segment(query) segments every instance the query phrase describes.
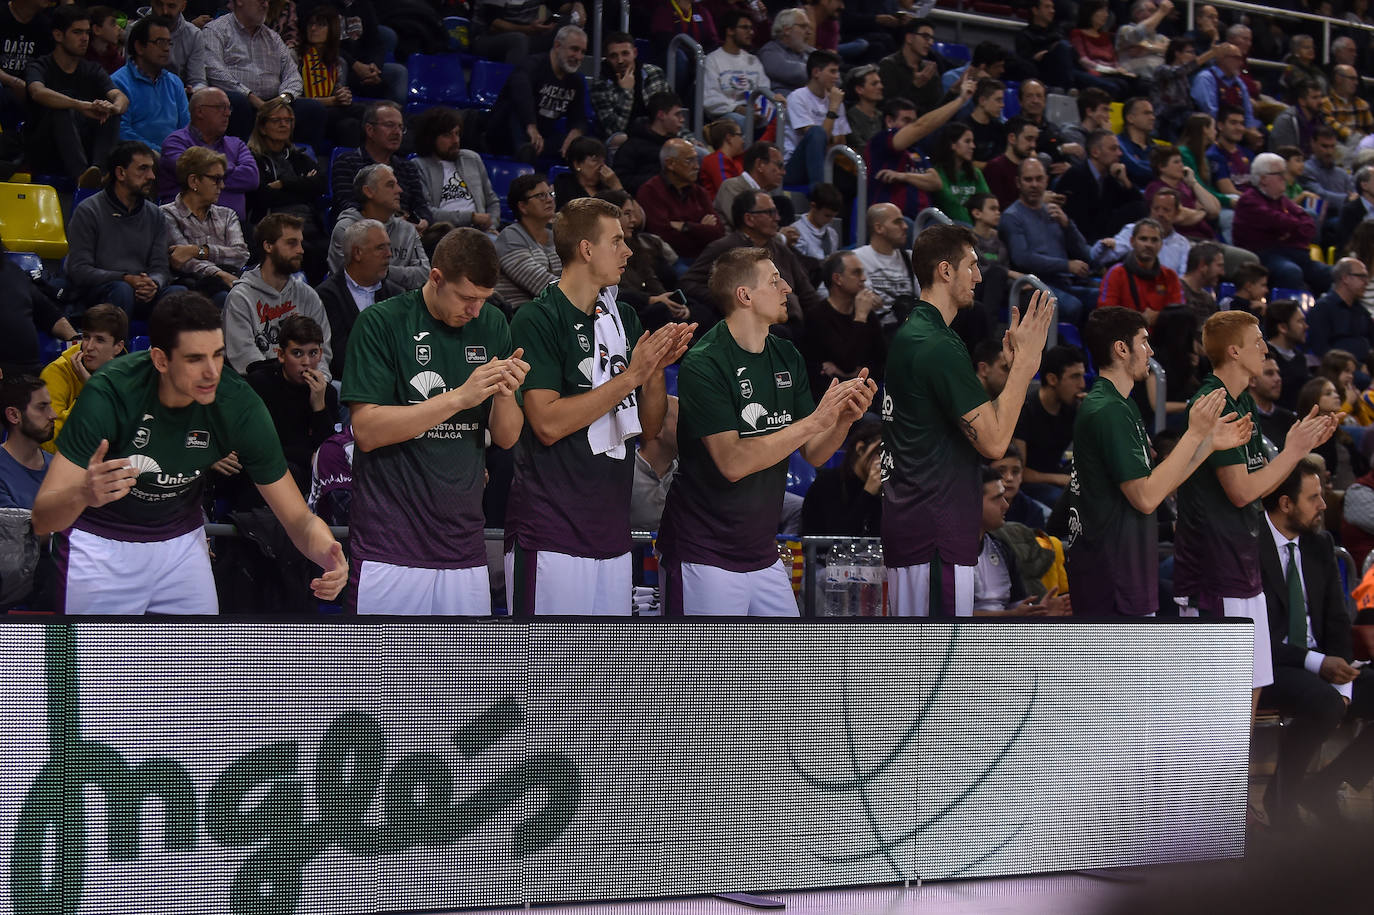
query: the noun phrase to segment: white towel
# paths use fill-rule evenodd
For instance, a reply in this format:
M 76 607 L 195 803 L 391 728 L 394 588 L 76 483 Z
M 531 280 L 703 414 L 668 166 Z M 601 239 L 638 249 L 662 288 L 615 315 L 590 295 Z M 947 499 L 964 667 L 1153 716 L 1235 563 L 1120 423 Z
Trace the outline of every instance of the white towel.
M 599 295 L 594 312 L 594 340 L 595 348 L 591 373 L 592 387 L 596 388 L 628 368 L 626 335 L 616 303 L 617 285 L 603 288 Z M 632 391 L 608 413 L 594 420 L 588 428 L 588 441 L 593 454 L 606 454 L 615 459 L 625 459 L 627 452 L 624 442 L 640 434 L 642 430 L 638 416 L 636 392 Z

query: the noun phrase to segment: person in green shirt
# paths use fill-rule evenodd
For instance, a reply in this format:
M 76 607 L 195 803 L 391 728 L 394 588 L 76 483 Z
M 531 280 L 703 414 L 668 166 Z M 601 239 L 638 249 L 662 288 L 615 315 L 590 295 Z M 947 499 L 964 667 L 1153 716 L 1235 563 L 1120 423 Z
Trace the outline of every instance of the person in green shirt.
M 530 366 L 520 393 L 525 422 L 514 452 L 515 472 L 508 503 L 505 562 L 508 600 L 513 614 L 630 614 L 632 592 L 630 504 L 635 450 L 624 443 L 638 434 L 649 440 L 658 434 L 667 409 L 664 368 L 681 358 L 697 326 L 670 322 L 651 334 L 643 332 L 635 309 L 616 300 L 617 285 L 631 252 L 625 243 L 619 208 L 598 198 L 579 198 L 560 210 L 553 223 L 554 243 L 563 266 L 561 279 L 518 310 L 510 328 L 512 340 Z
M 1069 487 L 1069 535 L 1065 543 L 1075 616 L 1152 616 L 1157 612 L 1159 567 L 1156 509 L 1211 453 L 1240 446 L 1252 437 L 1252 417 L 1223 414 L 1227 399 L 1219 389 L 1193 403 L 1187 430 L 1168 457 L 1154 467 L 1151 445 L 1138 407 L 1130 395 L 1136 384 L 1147 379 L 1152 352 L 1144 314 L 1121 306 L 1095 309 L 1085 327 L 1084 338 L 1100 376 L 1078 409 L 1073 436 L 1073 464 Z
M 55 551 L 63 576 L 58 609 L 68 613 L 121 614 L 204 614 L 218 611 L 203 524 L 201 497 L 207 470 L 233 452 L 300 552 L 325 570 L 311 585 L 318 598 L 331 601 L 345 585 L 349 570 L 340 546 L 322 520 L 311 514 L 287 467 L 270 414 L 244 379 L 224 369 L 225 344 L 220 312 L 207 298 L 193 292 L 167 296 L 154 307 L 149 324 L 150 350 L 112 362 L 90 378 L 58 440 L 58 451 L 35 500 L 32 521 L 38 535 L 60 532 Z
M 1055 309 L 1053 297 L 1038 290 L 1032 297 L 1024 321 L 1015 307 L 1003 343 L 1003 355 L 1010 369 L 1002 393 L 992 401 L 976 375 L 966 347 L 949 325 L 959 311 L 971 307 L 980 275 L 972 230 L 959 226 L 933 226 L 920 233 L 912 250 L 912 267 L 924 296 L 894 338 L 888 357 L 882 412 L 884 426 L 882 538 L 892 613 L 907 616 L 968 616 L 972 614 L 974 569 L 980 550 L 981 491 L 980 458 L 1000 460 L 1010 445 L 1028 386 L 1036 372 Z
M 1258 414 L 1248 384 L 1262 372 L 1268 349 L 1255 316 L 1245 311 L 1224 311 L 1211 316 L 1203 325 L 1203 347 L 1214 368 L 1194 396 L 1194 402 L 1218 390 L 1225 390 L 1226 412 L 1253 417 L 1252 436 L 1240 447 L 1216 451 L 1179 487 L 1175 536 L 1175 595 L 1184 615 L 1247 617 L 1255 622 L 1253 682 L 1255 700 L 1259 689 L 1273 682 L 1267 611 L 1261 583 L 1259 541 L 1264 525 L 1261 499 L 1282 484 L 1301 459 L 1329 438 L 1339 423 L 1338 415 L 1321 416 L 1316 407 L 1290 428 L 1282 451 L 1271 461 L 1266 457 Z
M 805 362 L 793 344 L 769 333 L 771 325 L 786 323 L 788 287 L 766 249 L 749 247 L 726 250 L 713 265 L 709 283 L 712 296 L 725 317 L 688 352 L 679 371 L 679 468 L 667 497 L 658 544 L 662 556 L 664 608 L 668 615 L 798 616 L 789 574 L 783 570 L 775 542 L 790 456 L 797 449 L 811 465 L 820 466 L 843 444 L 851 424 L 865 414 L 877 389 L 864 367 L 849 381 L 832 380 L 814 409 Z
M 974 162 L 975 143 L 973 130 L 967 123 L 956 121 L 947 125 L 938 136 L 932 158 L 936 173 L 941 180 L 941 188 L 933 193 L 933 203 L 951 219 L 971 226 L 972 218 L 966 205 L 975 195 L 990 193 L 982 171 Z
M 515 445 L 524 421 L 514 396 L 530 367 L 512 347 L 508 323 L 499 308 L 487 303 L 500 272 L 495 247 L 485 232 L 468 227 L 450 231 L 436 246 L 424 287 L 374 304 L 363 310 L 350 334 L 341 397 L 348 404 L 357 447 L 353 463 L 352 546 L 356 580 L 348 604 L 357 613 L 490 615 L 491 605 L 484 530 L 486 434 L 498 449 Z

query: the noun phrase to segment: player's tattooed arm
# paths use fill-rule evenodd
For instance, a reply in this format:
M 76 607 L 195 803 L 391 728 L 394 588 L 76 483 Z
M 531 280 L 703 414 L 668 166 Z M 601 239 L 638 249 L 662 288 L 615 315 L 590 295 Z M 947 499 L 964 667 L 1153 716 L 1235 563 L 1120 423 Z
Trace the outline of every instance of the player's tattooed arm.
M 978 418 L 979 414 L 977 411 L 968 416 L 961 417 L 960 422 L 964 433 L 969 440 L 976 443 L 978 440 L 978 433 L 973 424 Z

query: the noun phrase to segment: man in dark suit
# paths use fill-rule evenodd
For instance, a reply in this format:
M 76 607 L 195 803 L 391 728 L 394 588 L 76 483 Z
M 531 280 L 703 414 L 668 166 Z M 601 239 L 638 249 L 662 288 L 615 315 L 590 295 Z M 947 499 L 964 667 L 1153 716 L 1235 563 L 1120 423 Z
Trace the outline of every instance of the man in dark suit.
M 1362 718 L 1374 718 L 1374 679 L 1348 663 L 1352 655 L 1351 623 L 1330 536 L 1323 529 L 1325 507 L 1318 464 L 1306 458 L 1264 502 L 1269 537 L 1261 534 L 1261 572 L 1270 625 L 1274 683 L 1261 691 L 1260 706 L 1275 708 L 1294 719 L 1281 738 L 1276 776 L 1264 797 L 1271 820 L 1277 826 L 1297 826 L 1299 803 L 1326 821 L 1340 821 L 1336 792 L 1343 782 L 1361 789 L 1374 773 L 1374 729 L 1368 727 L 1328 767 L 1309 777 L 1306 770 L 1326 739 L 1338 728 L 1348 711 Z
M 344 269 L 325 280 L 316 290 L 324 307 L 330 327 L 332 352 L 329 369 L 332 378 L 342 378 L 348 346 L 348 337 L 360 312 L 372 304 L 402 294 L 406 290 L 387 278 L 391 255 L 389 236 L 384 225 L 376 220 L 364 219 L 354 223 L 345 230 L 343 240 L 345 264 Z
M 1066 170 L 1054 189 L 1067 197 L 1062 208 L 1090 243 L 1103 238 L 1112 238 L 1126 224 L 1145 216 L 1147 212 L 1141 189 L 1134 186 L 1121 159 L 1121 151 L 1119 139 L 1108 130 L 1096 130 L 1089 135 L 1087 157 Z
M 1345 202 L 1340 210 L 1335 241 L 1338 252 L 1345 249 L 1360 223 L 1374 216 L 1374 166 L 1366 165 L 1357 170 L 1354 176 L 1354 180 L 1357 196 Z

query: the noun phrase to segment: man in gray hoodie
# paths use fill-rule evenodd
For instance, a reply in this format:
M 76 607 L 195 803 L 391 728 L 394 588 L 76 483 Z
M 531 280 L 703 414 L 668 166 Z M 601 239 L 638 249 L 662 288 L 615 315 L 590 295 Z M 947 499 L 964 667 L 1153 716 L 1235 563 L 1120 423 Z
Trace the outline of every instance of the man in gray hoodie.
M 290 214 L 276 213 L 265 217 L 255 226 L 256 241 L 261 257 L 260 265 L 244 272 L 231 288 L 224 304 L 224 327 L 226 359 L 233 369 L 243 375 L 253 363 L 276 358 L 281 322 L 290 315 L 301 314 L 314 319 L 323 329 L 323 355 L 319 371 L 326 376 L 332 353 L 329 323 L 321 300 L 299 272 L 303 258 L 303 219 Z
M 155 301 L 171 290 L 184 291 L 184 286 L 169 287 L 168 236 L 164 215 L 157 205 L 149 202 L 156 180 L 154 153 L 142 142 L 130 141 L 119 143 L 109 155 L 109 179 L 103 191 L 84 200 L 76 207 L 68 227 L 69 252 L 66 271 L 72 290 L 72 300 L 86 307 L 108 301 L 132 316 L 147 315 Z
M 327 262 L 331 274 L 336 274 L 345 268 L 344 234 L 349 225 L 362 219 L 374 219 L 385 225 L 393 254 L 386 277 L 408 291 L 419 289 L 429 278 L 430 264 L 416 227 L 401 216 L 401 187 L 389 165 L 373 164 L 360 169 L 354 180 L 353 189 L 356 205 L 344 209 L 339 215 L 332 234 Z

